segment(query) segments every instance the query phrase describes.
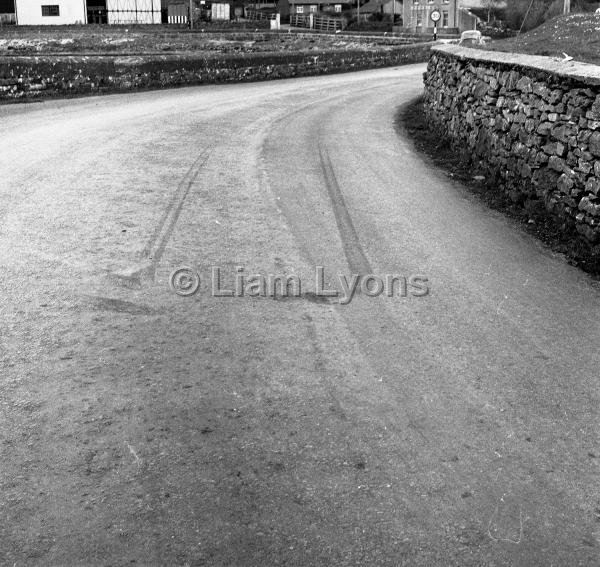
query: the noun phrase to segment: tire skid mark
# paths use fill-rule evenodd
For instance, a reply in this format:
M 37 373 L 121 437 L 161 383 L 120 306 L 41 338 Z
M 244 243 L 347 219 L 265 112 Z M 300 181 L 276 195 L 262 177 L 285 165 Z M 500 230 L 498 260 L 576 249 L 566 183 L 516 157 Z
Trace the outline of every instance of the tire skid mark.
M 179 183 L 152 234 L 139 254 L 139 262 L 133 266 L 120 271 L 110 273 L 108 278 L 118 285 L 133 288 L 141 288 L 144 277 L 154 281 L 155 267 L 161 259 L 174 230 L 190 191 L 206 164 L 211 154 L 211 147 L 207 146 L 192 163 Z
M 321 166 L 324 176 L 324 180 L 336 220 L 344 252 L 350 268 L 351 272 L 355 274 L 364 275 L 372 273 L 372 269 L 363 249 L 353 222 L 348 210 L 344 197 L 338 183 L 328 152 L 319 143 L 319 153 Z
M 146 260 L 151 260 L 155 263 L 161 260 L 162 255 L 179 217 L 188 194 L 194 182 L 195 182 L 206 163 L 210 154 L 209 148 L 205 148 L 188 169 L 186 173 L 178 185 L 170 201 L 153 233 L 139 255 Z
M 292 110 L 287 109 L 269 121 L 264 127 L 257 155 L 257 168 L 259 175 L 259 182 L 263 189 L 278 199 L 278 193 L 274 188 L 271 174 L 267 165 L 267 160 L 271 153 L 268 148 L 273 130 L 283 122 L 289 122 L 290 118 L 301 114 L 317 106 L 334 101 L 345 102 L 346 96 L 355 97 L 364 93 L 371 93 L 375 90 L 390 88 L 390 82 L 383 82 L 379 84 L 371 84 L 367 87 L 353 89 L 351 96 L 339 92 L 305 103 L 298 105 Z M 314 266 L 318 264 L 310 247 L 302 236 L 296 219 L 290 214 L 283 202 L 276 202 L 277 207 L 284 216 L 304 257 L 308 263 Z M 402 84 L 404 78 L 398 77 L 398 83 Z M 369 268 L 365 273 L 371 273 Z M 311 91 L 306 91 L 307 95 Z
M 523 525 L 537 513 L 546 516 L 548 509 L 543 495 L 560 493 L 554 478 L 529 473 L 528 462 L 543 462 L 543 452 L 516 444 L 506 460 L 497 459 L 488 448 L 495 446 L 506 431 L 512 431 L 517 414 L 511 410 L 504 413 L 487 410 L 487 394 L 471 390 L 467 381 L 463 390 L 457 390 L 456 385 L 443 379 L 436 383 L 432 378 L 459 373 L 448 365 L 447 355 L 431 343 L 427 329 L 407 325 L 411 313 L 403 320 L 404 313 L 382 298 L 357 297 L 351 306 L 334 305 L 334 310 L 345 325 L 364 361 L 366 372 L 372 375 L 371 383 L 361 396 L 373 391 L 373 402 L 386 429 L 393 433 L 410 449 L 411 469 L 437 473 L 446 485 L 462 492 L 466 484 L 475 487 L 477 498 L 462 500 L 470 519 L 466 526 L 450 528 L 457 539 L 469 536 L 472 546 L 486 540 L 518 545 L 533 541 L 533 535 L 528 528 L 523 535 Z M 352 269 L 370 266 L 361 245 L 323 141 L 318 144 L 321 166 L 341 238 L 344 253 Z M 281 201 L 279 207 L 305 256 L 314 265 L 315 250 L 298 226 L 299 221 Z M 262 181 L 267 189 L 278 195 L 265 162 L 269 157 L 267 133 L 260 156 L 263 160 Z M 506 495 L 519 500 L 520 506 L 511 506 L 505 517 L 498 518 Z M 554 510 L 574 510 L 567 495 L 555 499 Z M 419 504 L 430 518 L 442 517 L 441 511 L 424 500 Z M 307 332 L 312 344 L 318 346 L 318 335 L 308 317 Z M 425 478 L 420 482 L 425 491 L 436 486 Z M 312 136 L 323 134 L 327 124 L 323 123 Z M 323 361 L 316 359 L 316 372 L 323 371 Z M 281 200 L 286 199 L 286 193 L 281 190 Z M 422 530 L 428 529 L 424 520 Z

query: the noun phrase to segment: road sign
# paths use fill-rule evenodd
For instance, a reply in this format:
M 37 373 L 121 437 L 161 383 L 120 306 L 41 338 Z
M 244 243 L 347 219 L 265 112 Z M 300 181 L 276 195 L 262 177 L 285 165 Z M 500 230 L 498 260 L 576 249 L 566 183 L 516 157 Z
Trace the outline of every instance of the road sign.
M 430 19 L 435 23 L 437 23 L 441 18 L 441 14 L 439 10 L 433 10 L 430 15 Z

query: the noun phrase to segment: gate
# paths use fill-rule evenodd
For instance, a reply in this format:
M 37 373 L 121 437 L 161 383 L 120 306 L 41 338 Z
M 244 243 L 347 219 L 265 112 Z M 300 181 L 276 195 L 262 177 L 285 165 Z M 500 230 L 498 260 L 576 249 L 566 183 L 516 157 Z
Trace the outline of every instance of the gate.
M 162 19 L 161 8 L 161 0 L 106 0 L 106 15 L 108 24 L 160 24 Z

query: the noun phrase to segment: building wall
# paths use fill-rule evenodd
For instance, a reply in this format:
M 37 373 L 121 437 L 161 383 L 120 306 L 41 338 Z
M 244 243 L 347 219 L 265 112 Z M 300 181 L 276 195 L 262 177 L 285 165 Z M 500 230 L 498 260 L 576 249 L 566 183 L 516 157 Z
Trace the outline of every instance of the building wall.
M 60 25 L 67 24 L 86 23 L 86 5 L 85 0 L 16 0 L 16 5 L 17 23 L 20 25 Z M 59 12 L 59 16 L 42 16 L 42 6 L 58 6 Z
M 290 6 L 290 14 L 301 14 L 306 15 L 312 13 L 316 13 L 320 11 L 341 14 L 344 9 L 348 6 L 348 3 L 335 3 L 335 1 L 323 2 L 316 2 L 312 3 L 306 0 L 297 2 L 290 0 L 289 4 Z
M 394 13 L 398 15 L 402 15 L 403 6 L 403 2 L 400 0 L 395 0 L 395 11 L 394 8 L 394 2 L 390 1 L 383 4 L 383 13 L 388 14 L 392 14 Z
M 403 4 L 403 9 L 402 13 L 403 19 L 403 26 L 417 31 L 421 31 L 434 26 L 429 16 L 433 10 L 439 10 L 442 15 L 442 19 L 438 23 L 438 28 L 459 28 L 456 0 L 405 0 Z
M 469 11 L 465 9 L 459 9 L 458 14 L 458 22 L 457 27 L 462 31 L 469 30 L 473 30 L 477 29 L 478 18 L 473 14 Z
M 161 24 L 161 0 L 106 0 L 106 4 L 108 13 L 108 24 Z
M 211 9 L 211 16 L 212 20 L 224 20 L 226 21 L 231 19 L 231 8 L 230 4 L 226 3 L 213 3 Z

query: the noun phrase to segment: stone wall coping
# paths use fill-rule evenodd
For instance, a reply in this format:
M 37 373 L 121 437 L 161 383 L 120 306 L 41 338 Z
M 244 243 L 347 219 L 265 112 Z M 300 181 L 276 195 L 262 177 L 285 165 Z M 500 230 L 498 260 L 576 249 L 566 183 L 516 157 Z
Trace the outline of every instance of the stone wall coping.
M 432 51 L 452 56 L 459 59 L 487 63 L 497 64 L 548 73 L 561 77 L 592 85 L 600 85 L 600 66 L 576 61 L 565 61 L 556 57 L 540 56 L 505 52 L 491 51 L 483 49 L 463 47 L 455 44 L 447 44 L 432 47 Z

